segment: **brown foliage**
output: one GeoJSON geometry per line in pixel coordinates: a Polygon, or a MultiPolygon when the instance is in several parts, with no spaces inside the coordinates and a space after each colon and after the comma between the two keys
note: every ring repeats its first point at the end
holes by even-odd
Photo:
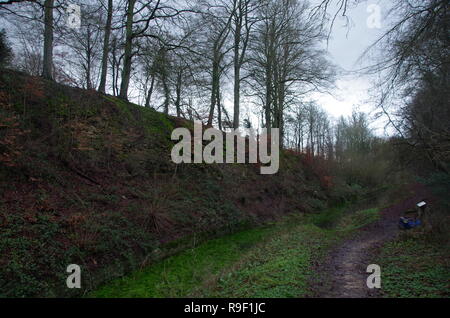
{"type": "Polygon", "coordinates": [[[17,166],[17,162],[22,153],[23,147],[19,142],[18,139],[28,133],[29,131],[21,129],[19,121],[17,116],[11,114],[8,110],[10,109],[10,105],[8,102],[8,96],[3,91],[0,95],[0,112],[2,115],[0,119],[0,163],[8,167],[12,167],[17,166]]]}

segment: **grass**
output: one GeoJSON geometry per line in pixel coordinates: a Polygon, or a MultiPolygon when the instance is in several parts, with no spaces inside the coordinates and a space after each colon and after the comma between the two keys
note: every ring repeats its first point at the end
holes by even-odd
{"type": "Polygon", "coordinates": [[[242,252],[252,247],[264,238],[272,230],[266,227],[244,231],[220,238],[211,240],[197,247],[189,249],[145,269],[134,273],[132,275],[116,280],[94,292],[89,296],[96,297],[179,297],[186,296],[199,282],[204,276],[217,273],[223,268],[230,265],[240,257],[242,252]]]}
{"type": "Polygon", "coordinates": [[[379,219],[380,217],[379,213],[380,209],[374,208],[347,213],[345,215],[345,205],[342,205],[327,209],[318,214],[314,214],[310,216],[310,221],[315,225],[321,228],[329,228],[327,229],[337,228],[345,231],[357,229],[365,226],[379,219]]]}
{"type": "Polygon", "coordinates": [[[450,297],[450,263],[448,257],[450,250],[449,246],[442,245],[424,240],[420,237],[403,237],[388,243],[383,246],[379,257],[377,261],[381,267],[382,275],[382,289],[384,297],[419,298],[450,297]]]}
{"type": "Polygon", "coordinates": [[[271,238],[251,251],[237,264],[226,273],[216,278],[215,282],[208,287],[202,286],[200,295],[207,297],[251,297],[274,298],[304,297],[311,296],[310,282],[312,277],[316,274],[312,265],[321,259],[329,249],[357,229],[377,220],[379,216],[378,209],[371,209],[344,214],[346,206],[327,209],[304,220],[295,222],[289,220],[279,226],[279,228],[271,238]]]}
{"type": "MultiPolygon", "coordinates": [[[[315,218],[292,215],[281,221],[265,227],[243,231],[206,242],[132,274],[113,281],[90,294],[90,297],[284,297],[300,297],[310,295],[309,280],[314,273],[313,264],[325,254],[331,246],[337,243],[362,224],[368,224],[376,219],[377,209],[373,209],[355,213],[351,216],[345,215],[348,228],[344,230],[321,228],[314,224],[315,218]]],[[[338,221],[334,215],[343,215],[344,206],[319,213],[326,216],[332,215],[333,221],[338,221]]],[[[327,217],[320,216],[324,221],[327,217]]]]}
{"type": "Polygon", "coordinates": [[[207,285],[199,288],[198,295],[206,297],[221,297],[282,298],[307,296],[309,292],[308,284],[310,276],[314,274],[312,265],[313,261],[321,257],[336,238],[336,232],[321,229],[313,224],[298,224],[279,231],[267,241],[253,249],[228,271],[217,277],[207,285]]]}
{"type": "Polygon", "coordinates": [[[362,210],[347,214],[339,219],[337,223],[336,228],[342,231],[349,231],[356,230],[376,221],[380,219],[380,209],[376,208],[372,208],[370,209],[362,210]]]}
{"type": "Polygon", "coordinates": [[[337,206],[332,208],[326,209],[326,210],[316,214],[312,214],[310,217],[311,222],[315,225],[321,228],[332,228],[339,219],[341,218],[344,211],[342,204],[341,206],[337,206]]]}

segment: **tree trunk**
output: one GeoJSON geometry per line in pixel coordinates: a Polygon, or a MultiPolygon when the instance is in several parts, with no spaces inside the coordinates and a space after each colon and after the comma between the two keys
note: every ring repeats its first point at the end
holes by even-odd
{"type": "Polygon", "coordinates": [[[86,59],[86,84],[87,90],[91,90],[92,88],[91,75],[92,57],[91,40],[91,32],[90,25],[88,25],[86,32],[87,32],[86,59]]]}
{"type": "Polygon", "coordinates": [[[45,0],[44,5],[45,16],[44,19],[44,43],[43,66],[43,71],[42,75],[44,78],[52,80],[53,78],[53,14],[54,0],[45,0]]]}
{"type": "Polygon", "coordinates": [[[113,5],[113,0],[108,0],[108,8],[107,19],[104,34],[103,49],[102,60],[101,77],[99,86],[98,91],[105,94],[106,88],[107,71],[108,65],[109,45],[110,39],[112,19],[113,5]]]}
{"type": "Polygon", "coordinates": [[[120,64],[120,58],[117,58],[118,54],[117,49],[118,48],[117,43],[117,38],[114,38],[113,43],[113,50],[112,54],[113,60],[113,82],[114,96],[118,96],[119,94],[119,82],[120,64]]]}
{"type": "Polygon", "coordinates": [[[169,113],[170,95],[170,91],[169,86],[167,82],[167,75],[164,69],[162,80],[164,95],[165,99],[164,100],[164,113],[167,114],[169,113]]]}
{"type": "Polygon", "coordinates": [[[220,76],[220,72],[218,58],[217,56],[220,55],[216,52],[214,52],[213,64],[212,69],[212,79],[211,96],[211,100],[210,111],[207,125],[212,126],[214,115],[215,108],[217,101],[217,87],[220,83],[219,76],[220,76]]]}
{"type": "Polygon", "coordinates": [[[234,47],[234,108],[233,125],[234,129],[239,128],[240,120],[240,70],[241,66],[240,59],[241,61],[240,54],[241,30],[242,24],[242,16],[238,16],[235,26],[234,47]]]}
{"type": "Polygon", "coordinates": [[[116,64],[113,60],[112,67],[112,81],[113,95],[116,96],[117,96],[116,79],[116,73],[115,66],[116,64]]]}
{"type": "Polygon", "coordinates": [[[176,96],[175,105],[176,109],[177,117],[181,117],[181,96],[182,78],[183,72],[181,71],[180,70],[177,77],[176,92],[176,96]]]}
{"type": "Polygon", "coordinates": [[[147,95],[146,100],[145,107],[150,107],[150,102],[154,87],[155,77],[155,75],[152,75],[151,83],[150,88],[147,95]]]}
{"type": "Polygon", "coordinates": [[[280,145],[281,149],[284,145],[284,132],[285,134],[284,126],[284,113],[285,93],[285,85],[284,81],[280,81],[282,82],[278,84],[279,89],[278,98],[278,125],[279,131],[280,145]]]}
{"type": "Polygon", "coordinates": [[[122,73],[122,77],[119,97],[125,100],[129,99],[128,98],[128,90],[130,81],[132,61],[132,51],[133,29],[132,31],[133,26],[134,8],[136,0],[129,0],[128,3],[127,13],[126,30],[126,35],[125,44],[123,68],[122,73]]]}
{"type": "Polygon", "coordinates": [[[268,130],[267,133],[270,134],[271,122],[271,106],[272,102],[271,97],[272,92],[271,81],[270,76],[271,78],[271,72],[268,68],[266,71],[266,86],[265,107],[265,128],[268,130]]]}
{"type": "Polygon", "coordinates": [[[221,102],[220,91],[220,87],[218,87],[218,92],[216,93],[217,101],[218,117],[218,126],[219,130],[222,130],[222,109],[221,102]]]}

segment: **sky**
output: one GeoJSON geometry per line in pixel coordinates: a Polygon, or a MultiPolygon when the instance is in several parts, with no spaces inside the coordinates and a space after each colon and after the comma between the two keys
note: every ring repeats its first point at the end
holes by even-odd
{"type": "MultiPolygon", "coordinates": [[[[388,26],[385,16],[389,8],[388,0],[380,0],[378,1],[367,1],[349,9],[347,14],[350,20],[350,27],[347,27],[345,18],[338,18],[333,27],[327,48],[331,61],[341,70],[342,74],[338,75],[336,83],[336,89],[332,91],[332,95],[316,93],[311,96],[332,116],[336,118],[342,115],[347,116],[351,114],[353,109],[357,109],[368,113],[373,117],[374,109],[374,104],[370,97],[369,89],[371,88],[373,79],[368,76],[351,74],[351,71],[355,71],[365,66],[369,65],[371,61],[367,58],[360,60],[361,56],[367,48],[381,36],[386,30],[388,26]]],[[[385,123],[384,119],[380,119],[372,121],[371,126],[378,135],[385,135],[384,127],[385,123]]]]}

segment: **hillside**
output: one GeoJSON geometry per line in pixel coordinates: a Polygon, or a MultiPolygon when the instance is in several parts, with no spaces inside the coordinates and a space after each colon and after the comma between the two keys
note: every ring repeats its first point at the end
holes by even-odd
{"type": "Polygon", "coordinates": [[[193,128],[191,122],[170,116],[99,93],[60,85],[42,79],[3,69],[0,74],[0,229],[0,295],[8,297],[39,296],[73,296],[87,293],[103,283],[182,249],[190,237],[199,240],[222,235],[277,219],[286,214],[314,213],[325,207],[327,203],[340,198],[332,194],[333,189],[318,160],[313,162],[306,157],[287,151],[281,152],[279,173],[272,175],[260,175],[258,164],[189,164],[175,165],[170,158],[170,151],[174,143],[169,137],[175,127],[193,128]],[[65,289],[66,267],[70,264],[79,264],[83,269],[83,286],[82,291],[65,289]]]}
{"type": "MultiPolygon", "coordinates": [[[[450,296],[450,173],[449,40],[450,0],[399,0],[374,4],[363,1],[250,0],[126,1],[0,0],[0,301],[4,298],[195,298],[195,302],[151,301],[165,312],[188,313],[251,312],[266,303],[267,314],[304,305],[304,301],[272,303],[271,298],[437,298],[450,296]],[[236,298],[261,298],[264,302],[235,302],[236,298]],[[224,307],[207,299],[220,297],[224,307]]],[[[13,311],[26,307],[13,302],[13,311]]]]}

